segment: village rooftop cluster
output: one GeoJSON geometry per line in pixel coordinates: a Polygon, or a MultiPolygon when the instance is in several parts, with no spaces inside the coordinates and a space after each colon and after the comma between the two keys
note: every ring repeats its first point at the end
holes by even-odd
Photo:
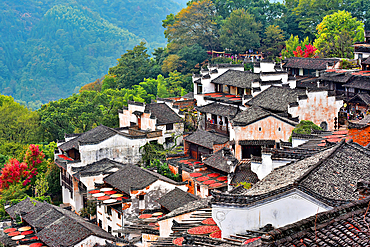
{"type": "Polygon", "coordinates": [[[370,32],[365,32],[365,42],[355,44],[355,59],[363,66],[361,70],[342,70],[341,59],[289,58],[281,63],[264,60],[255,61],[253,71],[244,71],[244,64],[209,64],[193,77],[194,92],[175,98],[159,98],[150,104],[131,101],[118,112],[120,127],[115,129],[101,125],[85,133],[66,135],[55,151],[55,162],[60,169],[63,204],[59,207],[30,199],[6,207],[6,212],[12,217],[12,222],[3,222],[0,242],[6,246],[140,246],[144,247],[177,246],[369,246],[370,160],[370,32]],[[168,151],[158,166],[144,168],[142,164],[143,146],[162,144],[168,151]],[[291,133],[302,120],[313,122],[322,129],[312,129],[308,134],[291,133]],[[87,207],[95,213],[84,219],[77,214],[87,207]],[[192,132],[185,132],[185,123],[194,120],[196,129],[192,132]],[[158,170],[161,165],[166,165],[173,175],[161,174],[158,170]]]}

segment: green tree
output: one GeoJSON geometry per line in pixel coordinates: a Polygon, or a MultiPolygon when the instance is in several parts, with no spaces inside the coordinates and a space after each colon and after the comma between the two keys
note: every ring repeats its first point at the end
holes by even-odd
{"type": "Polygon", "coordinates": [[[177,54],[181,60],[185,62],[182,69],[178,70],[179,71],[184,74],[191,73],[199,72],[199,69],[196,69],[195,66],[203,62],[207,59],[208,56],[207,51],[198,44],[195,44],[191,46],[186,46],[180,50],[177,54]]]}
{"type": "Polygon", "coordinates": [[[12,142],[25,143],[36,142],[40,141],[39,124],[39,118],[38,114],[15,102],[13,98],[9,96],[0,95],[0,140],[12,142]]]}
{"type": "Polygon", "coordinates": [[[263,40],[263,49],[267,55],[268,57],[273,58],[278,57],[284,44],[284,38],[283,31],[277,26],[271,25],[266,28],[265,33],[265,37],[263,40]]]}
{"type": "Polygon", "coordinates": [[[198,2],[194,2],[187,7],[181,10],[175,17],[175,21],[171,25],[172,21],[168,21],[168,26],[166,23],[166,28],[165,35],[169,42],[176,43],[181,48],[187,45],[187,46],[197,44],[208,50],[216,49],[218,46],[217,30],[216,23],[214,20],[215,16],[215,8],[213,4],[210,0],[202,0],[198,2]]]}
{"type": "Polygon", "coordinates": [[[296,8],[294,8],[293,12],[297,18],[298,26],[305,36],[307,36],[312,40],[314,39],[316,31],[316,27],[322,20],[326,15],[329,15],[340,9],[342,4],[343,0],[300,0],[296,8]]]}
{"type": "MultiPolygon", "coordinates": [[[[142,42],[131,50],[129,50],[118,59],[118,64],[114,67],[109,68],[109,75],[113,76],[114,80],[114,84],[111,83],[107,84],[104,78],[102,89],[113,88],[119,88],[117,89],[126,88],[130,88],[134,85],[137,85],[146,78],[151,77],[150,70],[150,57],[147,53],[147,49],[144,42],[142,42]]],[[[109,78],[111,81],[112,77],[109,78]]]]}
{"type": "MultiPolygon", "coordinates": [[[[301,120],[299,124],[293,129],[292,133],[303,134],[311,134],[311,131],[314,130],[322,130],[322,128],[318,126],[311,121],[307,120],[301,120]]],[[[290,143],[292,139],[292,135],[291,135],[289,139],[290,143]]]]}
{"type": "Polygon", "coordinates": [[[36,197],[43,196],[48,192],[49,188],[49,184],[45,175],[45,173],[39,173],[36,178],[35,185],[35,189],[34,187],[36,197]]]}
{"type": "Polygon", "coordinates": [[[238,9],[233,11],[223,24],[220,31],[220,40],[221,44],[224,49],[229,49],[238,53],[243,53],[249,49],[254,49],[260,46],[260,38],[258,34],[262,25],[256,22],[254,17],[243,9],[238,9]]]}
{"type": "Polygon", "coordinates": [[[352,17],[350,13],[346,11],[338,11],[338,12],[325,16],[321,23],[317,27],[317,38],[314,43],[314,45],[318,50],[320,55],[324,57],[332,57],[353,58],[353,48],[352,46],[354,42],[362,42],[364,39],[364,27],[363,23],[352,17]]]}

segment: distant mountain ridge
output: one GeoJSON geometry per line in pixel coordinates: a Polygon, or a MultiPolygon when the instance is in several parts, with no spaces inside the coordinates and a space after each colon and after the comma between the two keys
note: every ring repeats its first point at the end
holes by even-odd
{"type": "Polygon", "coordinates": [[[0,31],[2,39],[0,41],[0,93],[13,96],[17,100],[26,102],[35,101],[42,103],[68,96],[77,91],[81,86],[93,81],[107,73],[108,68],[116,64],[116,60],[126,51],[143,40],[147,41],[149,49],[166,45],[161,20],[165,18],[167,14],[176,12],[181,9],[180,4],[170,0],[140,0],[134,1],[122,0],[52,0],[40,2],[35,0],[14,2],[5,0],[0,3],[0,31]]]}

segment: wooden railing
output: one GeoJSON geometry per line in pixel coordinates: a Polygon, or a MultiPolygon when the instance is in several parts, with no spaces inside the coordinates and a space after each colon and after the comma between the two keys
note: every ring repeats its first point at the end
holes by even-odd
{"type": "Polygon", "coordinates": [[[222,125],[212,124],[208,122],[206,124],[206,130],[214,130],[219,133],[226,135],[228,135],[228,130],[227,126],[222,125]]]}
{"type": "Polygon", "coordinates": [[[62,174],[61,176],[62,182],[62,186],[63,186],[69,190],[71,193],[73,190],[73,183],[72,179],[71,179],[68,177],[62,174]]]}

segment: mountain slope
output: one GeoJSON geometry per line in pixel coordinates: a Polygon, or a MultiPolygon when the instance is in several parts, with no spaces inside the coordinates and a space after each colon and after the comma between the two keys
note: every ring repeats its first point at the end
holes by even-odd
{"type": "Polygon", "coordinates": [[[77,91],[81,86],[93,81],[107,73],[108,68],[116,64],[116,59],[143,39],[149,42],[148,47],[153,48],[165,45],[161,21],[166,15],[181,8],[178,4],[170,0],[153,0],[125,1],[113,0],[108,1],[86,0],[74,0],[14,1],[5,0],[0,2],[0,93],[13,96],[17,100],[29,102],[31,101],[46,102],[68,96],[77,91]]]}

